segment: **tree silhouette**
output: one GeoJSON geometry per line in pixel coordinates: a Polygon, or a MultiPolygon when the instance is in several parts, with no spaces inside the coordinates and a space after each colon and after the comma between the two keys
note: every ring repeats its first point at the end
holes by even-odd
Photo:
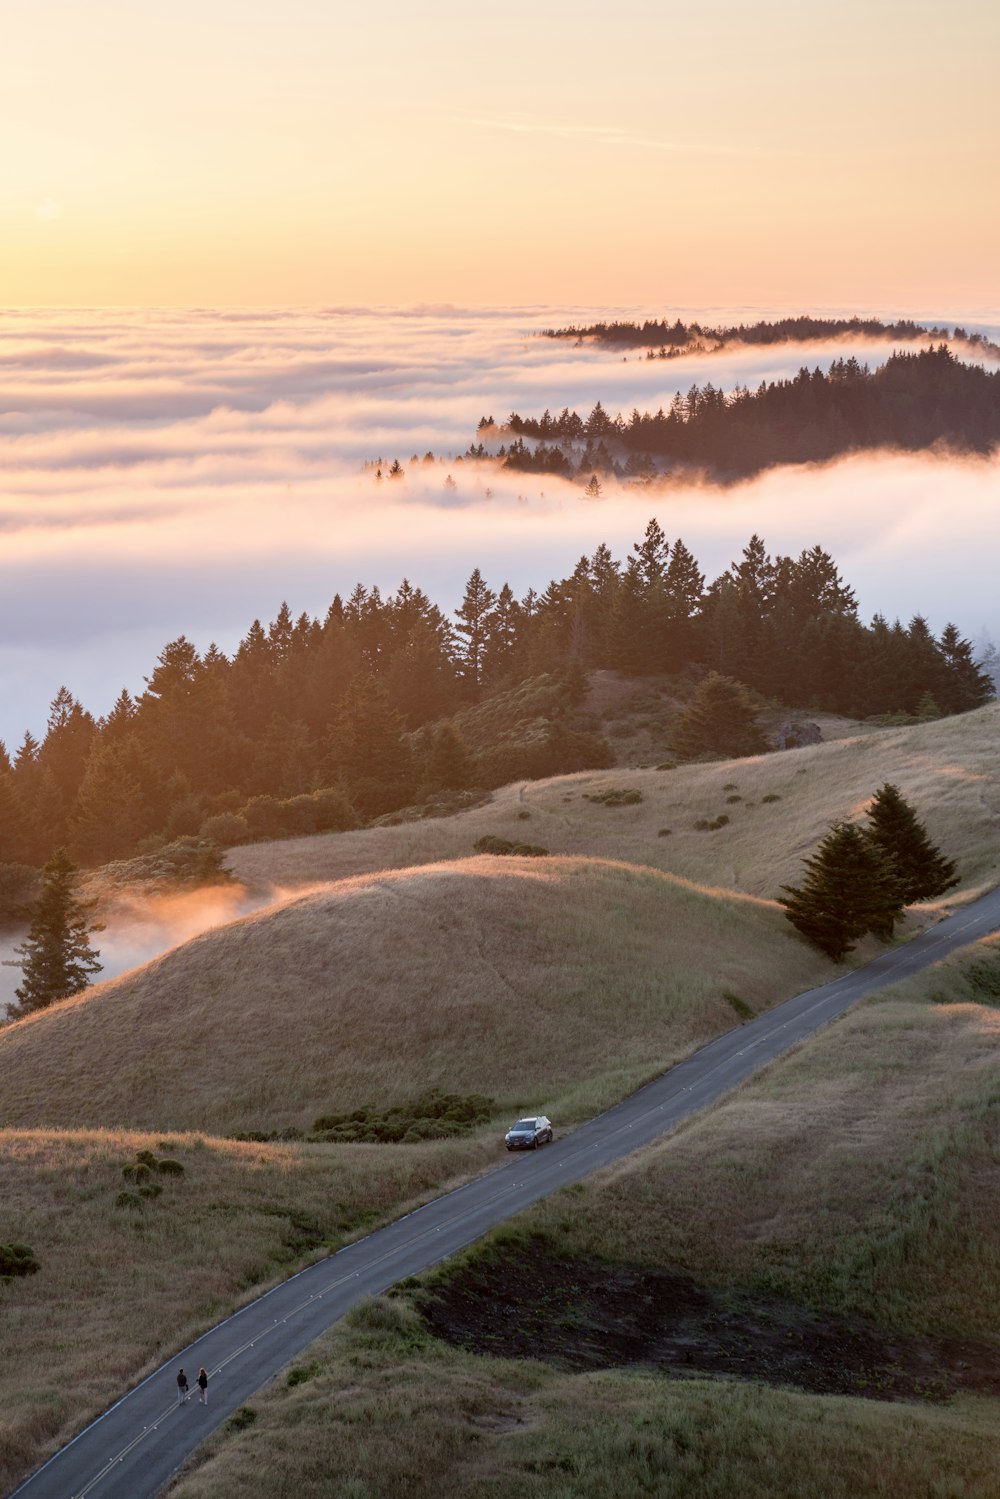
{"type": "Polygon", "coordinates": [[[805,860],[806,876],[801,887],[781,886],[785,894],[778,899],[790,921],[802,935],[837,962],[853,949],[854,941],[869,932],[887,936],[902,910],[898,879],[889,860],[862,830],[849,823],[836,824],[821,842],[813,856],[805,860]]]}
{"type": "Polygon", "coordinates": [[[931,841],[925,828],[895,785],[886,782],[876,793],[868,811],[868,838],[892,863],[898,878],[902,904],[907,905],[922,899],[931,899],[942,894],[959,882],[955,862],[945,857],[931,841]]]}
{"type": "Polygon", "coordinates": [[[87,920],[93,907],[80,901],[76,893],[77,868],[63,850],[57,850],[44,868],[42,886],[34,907],[27,941],[14,949],[21,959],[23,982],[15,991],[18,1003],[11,1007],[12,1018],[20,1018],[46,1007],[57,1000],[79,993],[89,985],[93,974],[100,971],[99,954],[90,944],[89,934],[103,928],[87,920]]]}

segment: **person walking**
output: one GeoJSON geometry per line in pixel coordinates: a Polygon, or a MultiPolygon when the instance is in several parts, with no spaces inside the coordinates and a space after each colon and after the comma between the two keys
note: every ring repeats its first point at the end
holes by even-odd
{"type": "Polygon", "coordinates": [[[197,1382],[199,1389],[199,1399],[201,1404],[207,1406],[208,1375],[203,1366],[199,1371],[197,1382]]]}
{"type": "Polygon", "coordinates": [[[184,1369],[180,1368],[177,1376],[178,1404],[183,1403],[189,1398],[189,1387],[187,1378],[184,1369]]]}

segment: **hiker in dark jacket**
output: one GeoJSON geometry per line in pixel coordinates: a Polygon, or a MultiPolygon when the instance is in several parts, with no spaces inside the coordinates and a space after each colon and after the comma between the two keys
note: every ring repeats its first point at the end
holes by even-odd
{"type": "Polygon", "coordinates": [[[178,1403],[182,1403],[189,1398],[189,1387],[187,1378],[184,1369],[180,1367],[177,1377],[178,1403]]]}
{"type": "Polygon", "coordinates": [[[199,1371],[197,1382],[199,1389],[199,1395],[200,1403],[207,1406],[208,1375],[203,1366],[199,1371]]]}

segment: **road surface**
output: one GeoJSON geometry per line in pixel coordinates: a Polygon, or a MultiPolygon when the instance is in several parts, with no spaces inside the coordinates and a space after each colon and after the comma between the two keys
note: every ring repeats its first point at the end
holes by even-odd
{"type": "Polygon", "coordinates": [[[683,1120],[712,1103],[878,988],[906,977],[961,946],[1000,928],[1000,887],[904,945],[823,986],[800,994],[711,1042],[613,1108],[540,1151],[517,1154],[493,1170],[307,1268],[248,1305],[177,1354],[98,1418],[15,1491],[16,1499],[152,1499],[207,1436],[358,1302],[436,1264],[540,1199],[654,1141],[683,1120]],[[200,1407],[195,1390],[188,1403],[178,1406],[175,1379],[181,1365],[192,1384],[201,1365],[210,1373],[209,1407],[200,1407]]]}

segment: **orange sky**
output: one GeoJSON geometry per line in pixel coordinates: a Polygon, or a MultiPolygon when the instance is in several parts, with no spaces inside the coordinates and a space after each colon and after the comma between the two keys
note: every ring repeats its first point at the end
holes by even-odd
{"type": "Polygon", "coordinates": [[[1000,133],[995,105],[1000,8],[986,0],[823,0],[621,0],[617,7],[562,0],[514,0],[488,11],[457,0],[384,0],[351,9],[314,0],[45,0],[7,0],[0,70],[0,284],[6,304],[551,302],[887,306],[942,313],[995,301],[1000,245],[1000,133]]]}

